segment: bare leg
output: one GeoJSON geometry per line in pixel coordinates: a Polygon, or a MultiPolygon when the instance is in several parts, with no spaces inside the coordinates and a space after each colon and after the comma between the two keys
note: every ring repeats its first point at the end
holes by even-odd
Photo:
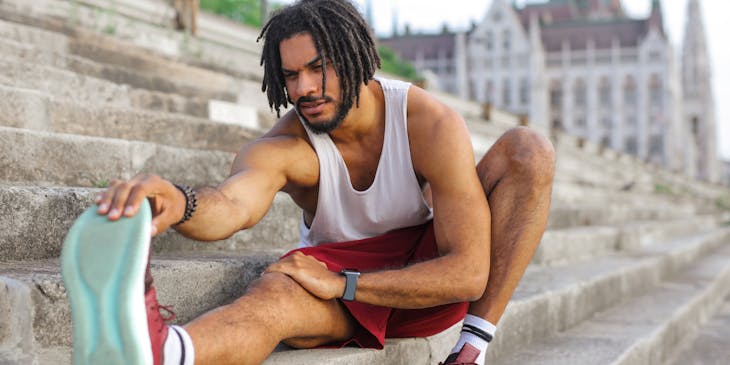
{"type": "Polygon", "coordinates": [[[278,273],[265,274],[245,295],[233,303],[209,312],[185,326],[194,343],[196,364],[236,365],[259,364],[265,359],[281,340],[293,347],[311,347],[330,342],[350,338],[353,332],[354,321],[344,307],[338,301],[323,301],[311,295],[288,276],[278,273]]]}
{"type": "Polygon", "coordinates": [[[539,244],[547,223],[555,164],[555,153],[551,143],[545,138],[528,128],[520,127],[508,131],[497,141],[477,165],[477,171],[489,203],[492,221],[491,234],[491,255],[490,274],[485,292],[481,298],[470,305],[469,313],[496,324],[502,316],[509,301],[516,287],[539,244]]]}

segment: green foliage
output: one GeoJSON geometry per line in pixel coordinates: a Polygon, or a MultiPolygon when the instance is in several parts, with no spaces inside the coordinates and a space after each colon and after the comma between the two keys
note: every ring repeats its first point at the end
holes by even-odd
{"type": "Polygon", "coordinates": [[[414,66],[398,57],[394,50],[384,46],[379,46],[378,50],[382,63],[382,71],[391,74],[403,77],[411,80],[415,80],[419,78],[419,76],[414,66]]]}
{"type": "Polygon", "coordinates": [[[104,179],[103,180],[97,181],[93,183],[93,186],[97,188],[105,188],[109,187],[109,181],[104,179]]]}
{"type": "Polygon", "coordinates": [[[727,210],[730,211],[730,196],[726,196],[722,197],[718,197],[715,201],[716,207],[723,210],[727,210]]]}
{"type": "Polygon", "coordinates": [[[241,23],[256,27],[261,27],[263,24],[261,16],[261,0],[201,0],[200,5],[201,9],[207,11],[215,13],[224,16],[241,23]]]}
{"type": "Polygon", "coordinates": [[[672,190],[666,185],[660,183],[656,183],[655,186],[654,190],[656,193],[667,194],[671,194],[672,192],[672,190]]]}

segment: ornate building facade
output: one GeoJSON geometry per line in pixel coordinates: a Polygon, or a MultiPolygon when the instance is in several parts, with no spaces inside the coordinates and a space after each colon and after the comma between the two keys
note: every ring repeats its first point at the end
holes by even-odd
{"type": "Polygon", "coordinates": [[[652,0],[651,14],[641,19],[631,18],[625,13],[620,0],[550,0],[518,7],[507,0],[494,0],[482,21],[463,33],[444,32],[433,35],[402,35],[380,40],[381,44],[391,47],[403,58],[412,62],[419,71],[436,74],[439,88],[466,98],[486,103],[513,113],[527,115],[533,125],[544,130],[557,129],[638,157],[697,178],[717,182],[721,174],[715,136],[716,125],[711,83],[711,72],[701,12],[697,0],[689,0],[682,52],[679,58],[665,31],[660,0],[652,0]]]}

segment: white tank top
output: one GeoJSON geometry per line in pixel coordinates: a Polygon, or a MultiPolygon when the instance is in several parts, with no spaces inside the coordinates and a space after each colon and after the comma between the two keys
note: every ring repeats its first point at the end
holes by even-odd
{"type": "Polygon", "coordinates": [[[303,220],[300,229],[300,247],[307,247],[329,242],[341,242],[362,239],[381,235],[391,230],[423,224],[432,218],[432,212],[425,201],[412,165],[407,129],[407,94],[410,84],[400,81],[376,78],[383,90],[386,108],[384,142],[375,178],[371,186],[362,192],[353,188],[347,167],[338,149],[328,134],[316,134],[305,128],[318,157],[320,166],[318,199],[316,213],[309,228],[303,220]]]}

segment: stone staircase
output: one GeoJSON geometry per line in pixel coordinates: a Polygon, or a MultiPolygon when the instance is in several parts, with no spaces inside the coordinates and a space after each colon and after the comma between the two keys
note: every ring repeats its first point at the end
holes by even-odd
{"type": "MultiPolygon", "coordinates": [[[[171,30],[172,12],[166,2],[151,0],[36,0],[0,0],[0,181],[0,352],[0,364],[71,364],[71,331],[70,314],[58,267],[61,245],[67,229],[111,178],[130,178],[138,172],[156,173],[174,181],[191,185],[214,184],[226,178],[234,153],[275,121],[261,90],[255,29],[239,26],[205,13],[201,18],[198,39],[171,30]]],[[[698,182],[564,135],[555,136],[558,163],[548,230],[501,322],[488,354],[489,364],[727,364],[729,357],[726,346],[730,285],[730,215],[716,203],[730,194],[727,189],[698,182]]],[[[180,324],[241,295],[248,283],[279,255],[295,246],[300,211],[286,195],[279,195],[264,220],[253,229],[215,243],[196,242],[169,231],[155,238],[153,268],[161,302],[173,305],[180,324]]],[[[334,350],[291,350],[281,346],[264,364],[434,364],[443,359],[459,332],[457,327],[425,339],[389,339],[384,351],[349,348],[334,350]]],[[[481,106],[446,95],[439,95],[463,114],[472,133],[475,152],[481,155],[506,130],[518,124],[518,118],[494,109],[489,120],[483,119],[481,106]]]]}

